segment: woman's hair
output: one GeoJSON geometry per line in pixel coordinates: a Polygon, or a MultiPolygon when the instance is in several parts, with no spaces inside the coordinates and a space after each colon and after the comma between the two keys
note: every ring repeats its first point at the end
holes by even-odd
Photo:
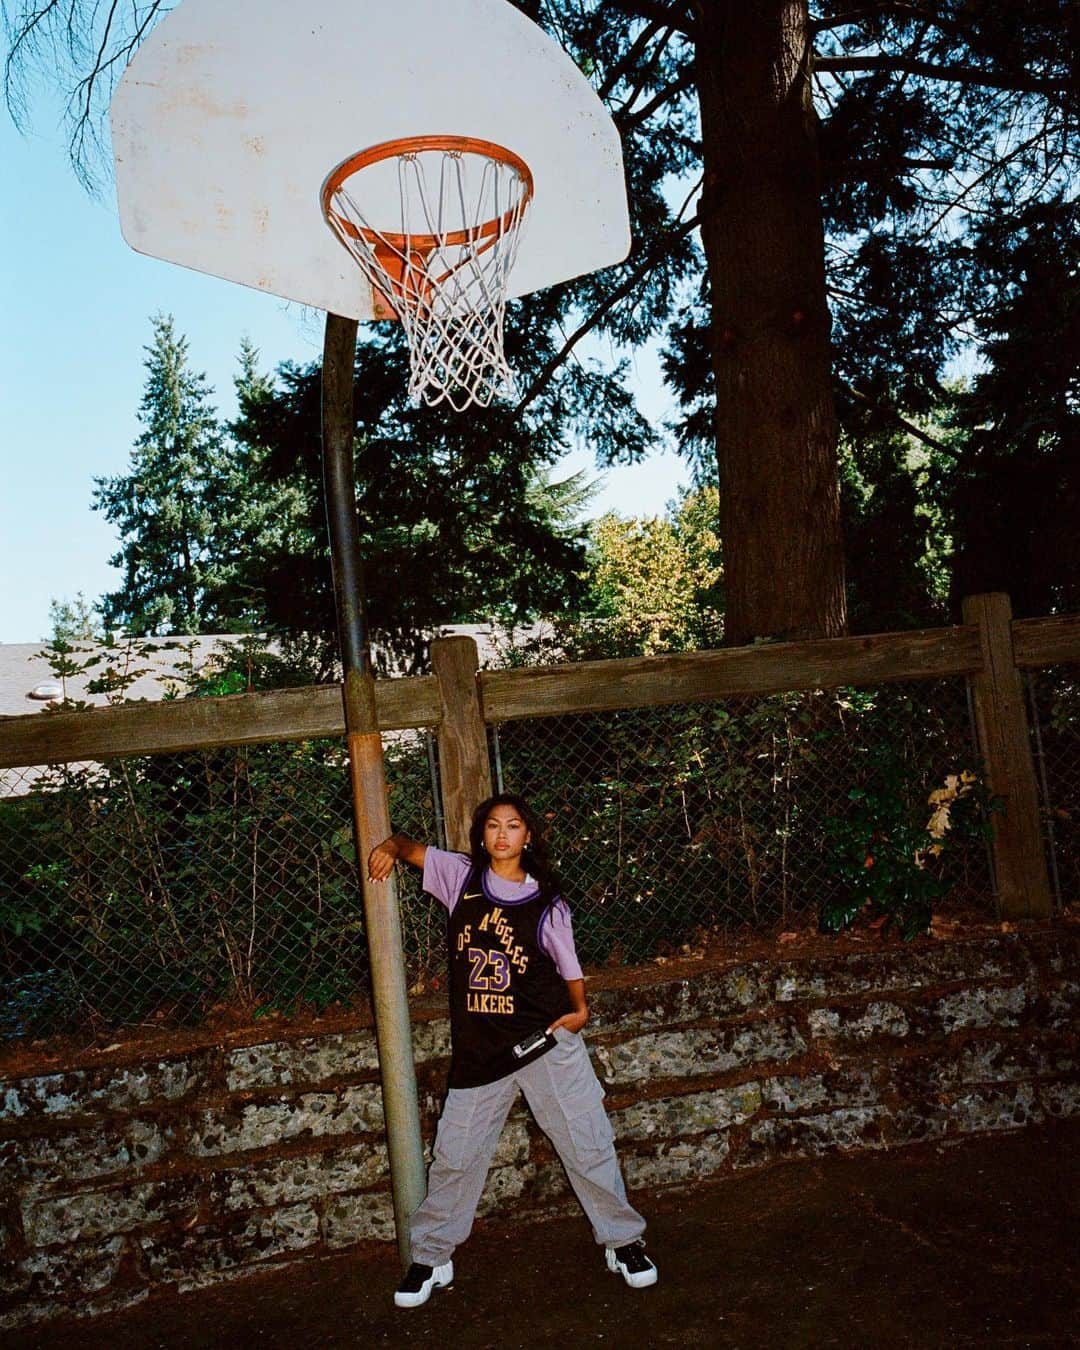
{"type": "Polygon", "coordinates": [[[561,894],[561,881],[551,859],[544,833],[543,821],[520,796],[510,793],[498,793],[481,802],[473,814],[469,835],[471,863],[481,872],[491,861],[484,846],[484,831],[486,822],[492,810],[498,806],[509,806],[517,813],[529,832],[530,840],[522,853],[522,866],[538,882],[542,899],[549,903],[561,894]]]}

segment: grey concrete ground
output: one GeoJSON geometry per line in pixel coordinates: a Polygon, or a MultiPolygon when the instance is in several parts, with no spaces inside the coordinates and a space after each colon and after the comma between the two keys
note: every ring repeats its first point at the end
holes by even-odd
{"type": "Polygon", "coordinates": [[[393,1346],[486,1347],[586,1346],[825,1347],[1046,1347],[1079,1344],[1077,1128],[1060,1125],[940,1147],[926,1144],[891,1153],[799,1161],[654,1197],[634,1197],[650,1218],[649,1249],[662,1273],[656,1288],[635,1292],[605,1271],[582,1218],[535,1223],[487,1221],[458,1254],[456,1283],[418,1311],[398,1311],[390,1299],[398,1273],[394,1252],[363,1261],[344,1255],[185,1295],[160,1294],[126,1313],[9,1334],[4,1350],[198,1350],[393,1346]]]}

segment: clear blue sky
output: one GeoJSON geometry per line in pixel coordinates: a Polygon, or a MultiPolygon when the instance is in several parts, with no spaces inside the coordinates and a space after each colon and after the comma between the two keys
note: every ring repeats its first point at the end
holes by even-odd
{"type": "MultiPolygon", "coordinates": [[[[0,449],[3,464],[0,522],[0,642],[35,642],[47,635],[50,598],[71,599],[81,590],[91,602],[116,585],[117,574],[107,563],[118,542],[112,528],[90,507],[94,477],[124,473],[138,426],[135,415],[144,389],[143,350],[150,337],[150,316],[159,311],[173,314],[178,330],[189,338],[191,365],[207,374],[221,414],[234,411],[232,383],[241,336],[247,335],[260,350],[262,368],[271,370],[284,360],[311,361],[321,350],[323,315],[257,292],[138,255],[122,241],[110,187],[95,201],[80,187],[68,162],[58,107],[41,99],[29,134],[20,134],[0,107],[0,154],[6,190],[0,208],[0,244],[4,256],[0,350],[0,449]]],[[[608,471],[593,510],[614,509],[625,515],[660,513],[687,476],[677,457],[667,453],[639,466],[608,471]]],[[[641,402],[646,414],[661,421],[670,411],[670,399],[660,386],[654,363],[645,359],[640,372],[641,402]]],[[[568,455],[566,470],[593,466],[587,451],[568,455]]]]}

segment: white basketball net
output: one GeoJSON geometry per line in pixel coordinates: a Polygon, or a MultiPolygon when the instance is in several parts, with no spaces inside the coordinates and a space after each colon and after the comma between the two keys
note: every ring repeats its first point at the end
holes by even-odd
{"type": "Polygon", "coordinates": [[[328,197],[325,206],[326,219],[362,269],[384,309],[389,305],[402,323],[410,353],[409,398],[432,406],[445,402],[459,412],[472,405],[486,407],[499,396],[513,396],[514,380],[503,351],[505,307],[509,277],[515,260],[531,192],[524,177],[514,165],[471,151],[431,149],[400,153],[355,172],[328,197]],[[382,215],[386,209],[388,175],[397,172],[397,220],[369,220],[358,199],[366,200],[365,186],[382,172],[382,215]]]}

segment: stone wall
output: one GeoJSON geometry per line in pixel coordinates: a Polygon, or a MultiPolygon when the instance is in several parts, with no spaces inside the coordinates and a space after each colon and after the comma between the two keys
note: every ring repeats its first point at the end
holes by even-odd
{"type": "MultiPolygon", "coordinates": [[[[592,979],[590,1046],[604,1082],[629,1188],[665,1186],[831,1150],[876,1149],[1022,1126],[1078,1112],[1076,1021],[1078,929],[1057,925],[883,950],[836,949],[827,954],[646,968],[592,979]]],[[[370,1027],[357,1025],[327,1034],[210,1045],[134,1063],[132,1048],[74,1062],[71,1069],[0,1081],[0,1328],[59,1314],[89,1314],[130,1304],[163,1287],[185,1288],[394,1239],[374,1042],[370,1027]]],[[[507,1123],[480,1210],[540,1215],[572,1208],[563,1172],[520,1103],[507,1123]]],[[[415,1047],[427,1138],[433,1131],[448,1055],[448,1023],[438,1015],[416,1022],[415,1047]]]]}

